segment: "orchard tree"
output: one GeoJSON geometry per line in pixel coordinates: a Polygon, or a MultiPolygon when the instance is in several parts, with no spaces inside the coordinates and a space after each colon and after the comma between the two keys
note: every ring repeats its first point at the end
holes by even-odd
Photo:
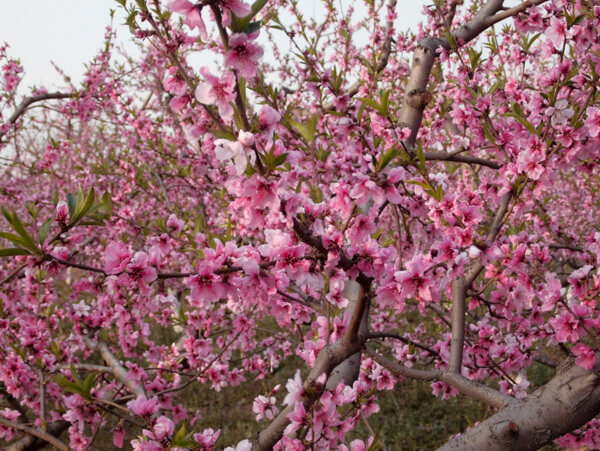
{"type": "Polygon", "coordinates": [[[0,436],[9,449],[103,449],[102,439],[136,450],[209,449],[378,449],[377,437],[346,438],[360,420],[378,412],[377,395],[405,379],[420,379],[444,400],[460,394],[490,405],[488,418],[448,441],[441,449],[535,449],[553,441],[566,448],[600,448],[600,337],[600,195],[600,8],[594,0],[434,0],[424,10],[424,21],[414,33],[399,32],[394,23],[404,6],[394,1],[320,2],[318,18],[304,17],[299,0],[202,0],[117,0],[140,51],[138,56],[117,55],[111,28],[79,87],[66,80],[59,93],[37,88],[24,96],[19,85],[23,69],[5,44],[0,49],[2,87],[0,204],[4,218],[0,234],[0,436]],[[273,385],[250,402],[261,432],[238,443],[210,428],[185,393],[208,388],[216,391],[248,381],[266,380],[286,361],[300,362],[284,388],[273,385]],[[555,376],[539,389],[530,388],[526,370],[534,363],[556,368],[555,376]]]}

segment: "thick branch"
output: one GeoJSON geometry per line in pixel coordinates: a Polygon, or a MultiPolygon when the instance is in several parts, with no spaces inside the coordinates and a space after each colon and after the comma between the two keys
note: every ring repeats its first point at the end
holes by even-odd
{"type": "MultiPolygon", "coordinates": [[[[437,54],[436,51],[440,46],[449,51],[453,50],[451,44],[446,39],[426,38],[419,42],[413,56],[413,63],[409,80],[405,90],[405,96],[399,116],[399,122],[411,129],[411,135],[405,142],[405,146],[409,149],[413,148],[422,121],[423,111],[430,97],[427,90],[430,74],[437,54]]],[[[516,7],[500,12],[504,0],[488,0],[472,18],[464,25],[451,33],[453,42],[460,47],[475,38],[485,30],[499,21],[517,14],[530,6],[540,4],[547,0],[527,1],[516,7]]]]}
{"type": "MultiPolygon", "coordinates": [[[[357,352],[335,367],[327,381],[326,389],[333,390],[342,382],[346,385],[351,386],[358,377],[360,369],[361,359],[361,352],[357,352]]],[[[358,309],[362,307],[361,302],[366,304],[367,300],[362,287],[355,281],[350,280],[345,283],[344,290],[344,297],[348,299],[349,303],[345,310],[350,312],[352,318],[354,317],[358,309]]],[[[366,336],[368,329],[368,307],[362,314],[359,321],[358,334],[362,336],[366,336]]],[[[354,336],[353,340],[357,339],[354,336]]]]}
{"type": "Polygon", "coordinates": [[[414,147],[423,116],[423,112],[426,105],[426,89],[429,81],[429,77],[436,57],[436,48],[447,46],[444,41],[433,38],[425,38],[419,42],[413,56],[413,62],[409,80],[405,90],[405,96],[401,110],[399,114],[399,123],[411,129],[411,136],[405,141],[406,148],[411,149],[414,147]]]}
{"type": "Polygon", "coordinates": [[[455,388],[463,394],[497,408],[503,408],[515,402],[515,399],[501,392],[481,383],[468,379],[461,375],[456,373],[446,372],[440,378],[440,380],[455,388]]]}
{"type": "Polygon", "coordinates": [[[452,439],[439,449],[444,451],[455,450],[467,451],[522,450],[535,450],[550,442],[556,438],[582,426],[600,412],[600,371],[599,364],[589,371],[575,365],[572,360],[567,360],[559,369],[555,378],[522,401],[512,403],[507,407],[463,434],[452,439]]]}
{"type": "Polygon", "coordinates": [[[483,402],[494,407],[503,408],[515,402],[513,398],[483,384],[468,379],[459,374],[447,372],[443,373],[437,370],[421,370],[407,367],[387,359],[371,349],[367,348],[364,352],[378,363],[388,369],[396,376],[429,381],[438,380],[442,381],[455,388],[465,395],[483,402]]]}
{"type": "MultiPolygon", "coordinates": [[[[335,368],[350,357],[360,352],[366,337],[358,334],[359,326],[354,333],[351,319],[351,324],[343,338],[332,344],[325,346],[318,355],[315,363],[303,385],[304,394],[300,400],[307,410],[319,399],[325,388],[325,383],[317,383],[317,379],[324,374],[329,378],[335,368]]],[[[282,410],[266,429],[259,434],[254,445],[253,450],[270,450],[280,439],[285,429],[290,422],[288,415],[294,410],[294,404],[282,410]]],[[[361,285],[353,317],[357,316],[361,321],[368,302],[367,289],[361,285]]]]}
{"type": "Polygon", "coordinates": [[[464,277],[460,277],[452,283],[452,308],[451,317],[452,331],[449,364],[449,369],[451,373],[460,374],[462,367],[465,331],[465,310],[466,290],[464,277]]]}
{"type": "MultiPolygon", "coordinates": [[[[303,384],[304,394],[299,402],[302,402],[307,410],[320,398],[324,388],[324,384],[317,383],[317,378],[324,374],[328,377],[335,367],[360,350],[362,343],[351,343],[344,339],[341,339],[330,345],[325,346],[320,352],[313,367],[303,384]]],[[[282,410],[276,418],[258,436],[254,444],[253,449],[262,451],[271,450],[275,444],[279,441],[285,429],[290,422],[288,415],[294,410],[294,404],[282,410]]]]}
{"type": "Polygon", "coordinates": [[[532,6],[537,6],[549,0],[526,0],[519,5],[505,10],[498,13],[493,16],[486,19],[487,28],[507,18],[512,17],[532,6]]]}
{"type": "Polygon", "coordinates": [[[101,355],[104,360],[111,369],[113,376],[133,393],[137,397],[145,394],[142,386],[136,383],[127,375],[128,371],[124,368],[120,362],[105,343],[94,343],[89,337],[83,337],[84,342],[90,349],[97,350],[101,355]]]}

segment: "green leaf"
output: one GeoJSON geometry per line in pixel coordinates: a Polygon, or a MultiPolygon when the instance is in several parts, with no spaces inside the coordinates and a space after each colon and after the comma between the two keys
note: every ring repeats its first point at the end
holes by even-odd
{"type": "Polygon", "coordinates": [[[381,103],[382,115],[384,112],[386,117],[387,116],[389,112],[389,98],[391,90],[385,90],[381,95],[380,100],[381,98],[381,103]]]}
{"type": "Polygon", "coordinates": [[[0,234],[3,237],[11,241],[16,244],[20,244],[24,247],[31,250],[35,253],[39,253],[40,252],[33,238],[27,231],[21,221],[17,215],[14,211],[10,212],[7,210],[3,209],[3,213],[9,222],[11,226],[19,236],[15,242],[15,238],[16,236],[9,233],[4,233],[0,234]]]}
{"type": "Polygon", "coordinates": [[[6,257],[22,255],[31,255],[31,252],[25,249],[21,248],[0,248],[0,257],[6,257]]]}
{"type": "Polygon", "coordinates": [[[314,203],[317,204],[323,202],[323,194],[321,190],[318,186],[310,185],[310,196],[314,203]]]}
{"type": "Polygon", "coordinates": [[[422,142],[419,142],[417,146],[416,155],[421,164],[421,166],[424,170],[426,167],[426,163],[425,154],[423,148],[422,142]]]}
{"type": "Polygon", "coordinates": [[[538,132],[536,128],[523,116],[515,112],[508,112],[510,113],[505,113],[504,116],[511,117],[515,119],[524,126],[527,130],[533,134],[538,135],[538,132]]]}
{"type": "Polygon", "coordinates": [[[246,34],[250,34],[254,33],[259,30],[263,22],[259,21],[254,21],[249,23],[244,27],[243,32],[246,34]]]}
{"type": "Polygon", "coordinates": [[[50,219],[49,219],[43,223],[38,232],[38,241],[40,245],[43,245],[49,233],[53,220],[51,217],[50,219]]]}
{"type": "Polygon", "coordinates": [[[95,194],[93,186],[84,198],[83,192],[80,190],[77,200],[77,204],[74,212],[70,220],[70,225],[74,225],[88,213],[92,207],[94,203],[95,199],[95,194]]]}
{"type": "Polygon", "coordinates": [[[8,224],[12,225],[12,216],[10,212],[5,207],[1,207],[1,210],[3,215],[8,223],[8,224]]]}
{"type": "Polygon", "coordinates": [[[17,235],[11,233],[5,232],[0,232],[0,237],[10,241],[14,244],[18,245],[19,246],[26,247],[25,243],[22,238],[17,235]]]}
{"type": "Polygon", "coordinates": [[[568,28],[570,28],[573,26],[578,24],[585,19],[586,16],[584,15],[578,15],[578,16],[571,18],[573,19],[568,20],[568,28]]]}
{"type": "Polygon", "coordinates": [[[170,443],[170,448],[196,448],[195,442],[191,440],[192,433],[187,434],[185,421],[174,435],[174,436],[170,443]]]}
{"type": "Polygon", "coordinates": [[[377,161],[376,170],[377,173],[384,169],[392,160],[401,154],[401,152],[394,146],[391,148],[380,157],[378,163],[377,161]]]}
{"type": "Polygon", "coordinates": [[[274,162],[274,166],[276,167],[284,163],[286,160],[288,154],[286,152],[275,157],[274,162]]]}
{"type": "Polygon", "coordinates": [[[385,112],[383,112],[383,109],[381,104],[370,98],[359,97],[356,99],[360,101],[364,104],[372,108],[378,112],[385,116],[385,112]]]}
{"type": "Polygon", "coordinates": [[[175,444],[175,443],[185,439],[186,433],[186,423],[184,422],[174,435],[172,441],[171,445],[175,444]]]}
{"type": "Polygon", "coordinates": [[[55,377],[54,381],[64,390],[71,393],[78,394],[85,398],[89,398],[89,396],[81,385],[80,381],[78,379],[74,382],[71,382],[68,378],[61,374],[55,377]]]}
{"type": "Polygon", "coordinates": [[[242,32],[249,33],[245,31],[252,20],[260,11],[266,4],[268,0],[257,0],[252,4],[250,13],[246,17],[241,18],[232,14],[232,18],[230,27],[232,31],[237,32],[242,32]]]}
{"type": "Polygon", "coordinates": [[[103,208],[109,216],[112,216],[113,212],[112,198],[111,197],[108,192],[105,192],[102,197],[102,204],[103,208]]]}
{"type": "Polygon", "coordinates": [[[96,373],[90,373],[83,382],[82,387],[83,391],[87,394],[85,398],[91,398],[91,391],[95,384],[98,374],[96,373]]]}
{"type": "Polygon", "coordinates": [[[62,352],[60,346],[56,341],[52,341],[50,344],[50,349],[53,354],[58,358],[61,358],[62,354],[62,352]]]}
{"type": "Polygon", "coordinates": [[[364,113],[365,107],[366,109],[366,104],[363,102],[362,102],[359,107],[359,109],[357,115],[357,121],[360,122],[364,113]]]}
{"type": "Polygon", "coordinates": [[[311,119],[304,123],[299,122],[291,119],[289,121],[294,129],[297,131],[306,142],[310,143],[314,142],[315,138],[317,125],[320,115],[316,113],[311,119]]]}
{"type": "Polygon", "coordinates": [[[69,210],[70,216],[72,216],[74,214],[77,203],[77,201],[74,195],[70,193],[68,193],[66,199],[67,197],[67,203],[69,210]]]}
{"type": "Polygon", "coordinates": [[[229,131],[224,130],[212,129],[207,129],[211,134],[217,138],[226,139],[231,141],[235,141],[236,137],[234,133],[229,131]]]}

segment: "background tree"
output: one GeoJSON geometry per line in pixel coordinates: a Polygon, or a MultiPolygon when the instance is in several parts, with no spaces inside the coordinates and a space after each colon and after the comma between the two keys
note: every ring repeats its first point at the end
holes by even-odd
{"type": "Polygon", "coordinates": [[[534,0],[508,5],[498,1],[433,1],[417,34],[401,34],[393,27],[399,5],[370,0],[358,12],[354,5],[324,1],[322,18],[306,20],[295,2],[223,0],[158,2],[118,0],[142,51],[139,59],[114,60],[111,30],[81,84],[52,94],[41,89],[22,99],[15,93],[23,70],[1,47],[3,122],[0,134],[3,162],[0,198],[4,215],[0,304],[0,391],[5,408],[0,413],[0,435],[14,449],[33,449],[49,443],[59,449],[93,449],[108,430],[115,446],[139,449],[211,449],[232,444],[238,449],[374,449],[382,445],[375,436],[349,441],[346,434],[378,410],[377,395],[405,378],[428,381],[442,399],[462,394],[490,405],[490,417],[446,443],[446,449],[534,449],[556,439],[562,447],[600,447],[595,416],[600,410],[597,298],[599,294],[598,163],[600,156],[600,116],[598,82],[600,7],[590,0],[534,0]],[[271,385],[252,402],[261,433],[236,444],[209,427],[187,394],[207,386],[216,391],[248,381],[267,379],[296,354],[303,362],[284,388],[271,385]],[[538,390],[528,390],[527,368],[535,361],[557,369],[555,377],[538,390]],[[194,71],[188,61],[197,52],[218,62],[194,71]],[[362,44],[355,38],[366,29],[369,38],[362,44]]]}

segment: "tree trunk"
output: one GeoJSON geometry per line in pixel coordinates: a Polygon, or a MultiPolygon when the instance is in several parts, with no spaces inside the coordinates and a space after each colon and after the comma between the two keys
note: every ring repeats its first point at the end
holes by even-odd
{"type": "Polygon", "coordinates": [[[573,359],[567,359],[559,368],[555,377],[524,400],[510,405],[488,419],[459,436],[450,440],[438,450],[455,450],[484,450],[488,451],[499,450],[535,450],[557,438],[584,425],[600,412],[600,367],[598,363],[589,371],[575,365],[573,359]]]}

